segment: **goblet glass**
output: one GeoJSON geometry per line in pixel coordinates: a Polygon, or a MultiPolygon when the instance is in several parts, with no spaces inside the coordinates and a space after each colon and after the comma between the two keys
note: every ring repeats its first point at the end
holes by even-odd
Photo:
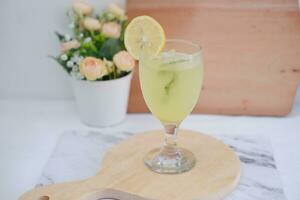
{"type": "Polygon", "coordinates": [[[179,125],[193,109],[197,102],[200,92],[203,80],[203,66],[201,48],[197,45],[188,41],[176,39],[167,40],[164,48],[158,55],[152,56],[141,54],[139,62],[140,80],[143,96],[149,109],[160,121],[164,127],[165,137],[164,143],[160,149],[154,149],[147,154],[144,161],[148,168],[158,173],[162,173],[175,174],[184,172],[189,170],[195,165],[196,160],[192,152],[177,146],[177,134],[179,125]]]}

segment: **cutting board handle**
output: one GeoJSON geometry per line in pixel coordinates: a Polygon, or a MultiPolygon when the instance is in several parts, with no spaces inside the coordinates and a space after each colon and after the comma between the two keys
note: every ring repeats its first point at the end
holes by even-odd
{"type": "Polygon", "coordinates": [[[87,184],[83,184],[87,181],[81,181],[77,182],[59,184],[55,184],[43,187],[37,188],[28,192],[21,196],[19,200],[100,200],[104,199],[125,200],[151,200],[142,197],[125,192],[119,190],[106,188],[95,188],[98,186],[87,184]],[[74,193],[77,193],[76,197],[74,199],[74,193]],[[73,195],[67,195],[68,193],[73,195]],[[63,193],[66,195],[61,195],[63,193]],[[83,186],[86,185],[87,187],[83,186]],[[70,198],[67,197],[70,196],[70,198]]]}
{"type": "Polygon", "coordinates": [[[32,190],[27,192],[20,197],[19,200],[69,200],[68,196],[73,196],[71,200],[75,200],[73,194],[76,193],[78,197],[78,199],[84,194],[88,193],[91,189],[85,187],[81,187],[85,181],[76,181],[78,182],[73,182],[54,184],[50,185],[36,188],[32,190]],[[68,195],[68,194],[72,194],[73,195],[68,195]]]}
{"type": "Polygon", "coordinates": [[[102,200],[106,199],[123,200],[151,200],[135,195],[131,194],[117,190],[113,189],[99,189],[84,195],[80,198],[77,200],[102,200]]]}

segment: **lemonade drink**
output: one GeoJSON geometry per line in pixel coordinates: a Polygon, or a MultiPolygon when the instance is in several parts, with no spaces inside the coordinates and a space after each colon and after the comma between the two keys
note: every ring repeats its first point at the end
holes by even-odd
{"type": "Polygon", "coordinates": [[[152,57],[147,56],[141,57],[139,66],[141,86],[144,98],[150,110],[158,119],[164,123],[174,123],[178,125],[193,109],[198,99],[203,79],[203,67],[201,55],[189,54],[172,51],[160,53],[158,56],[152,57]]]}
{"type": "Polygon", "coordinates": [[[124,42],[127,50],[133,58],[139,60],[140,79],[143,96],[149,109],[162,123],[164,128],[165,136],[164,142],[161,148],[152,149],[144,157],[144,164],[151,170],[158,173],[167,174],[178,174],[188,171],[194,167],[196,163],[196,158],[192,152],[184,148],[178,147],[177,142],[177,138],[178,128],[183,119],[191,112],[197,101],[201,89],[203,78],[203,72],[202,55],[200,47],[196,44],[185,40],[176,39],[166,40],[164,29],[156,20],[149,16],[138,16],[129,23],[124,34],[124,42]]]}

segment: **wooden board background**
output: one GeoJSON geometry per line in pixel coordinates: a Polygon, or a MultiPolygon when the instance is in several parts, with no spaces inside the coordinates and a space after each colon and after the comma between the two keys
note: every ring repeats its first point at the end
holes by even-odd
{"type": "MultiPolygon", "coordinates": [[[[150,15],[159,21],[165,29],[168,38],[180,38],[194,41],[202,46],[204,57],[205,70],[204,77],[204,85],[198,103],[194,109],[194,113],[231,114],[254,115],[270,115],[279,116],[286,115],[291,111],[297,87],[300,81],[300,17],[297,0],[177,0],[127,0],[127,11],[130,18],[140,15],[150,15]]],[[[137,69],[133,78],[129,104],[129,112],[149,112],[144,102],[140,88],[137,69]]]]}

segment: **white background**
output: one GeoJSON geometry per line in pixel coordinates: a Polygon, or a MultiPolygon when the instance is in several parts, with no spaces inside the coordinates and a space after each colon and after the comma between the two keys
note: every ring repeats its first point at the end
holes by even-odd
{"type": "MultiPolygon", "coordinates": [[[[49,55],[57,55],[59,52],[59,44],[54,32],[55,30],[64,32],[71,31],[67,27],[69,21],[66,15],[66,11],[70,8],[72,0],[1,0],[0,3],[0,98],[29,98],[52,99],[70,99],[72,95],[68,81],[68,76],[56,62],[47,57],[49,55]]],[[[104,8],[108,2],[116,2],[123,6],[126,0],[116,0],[112,1],[106,0],[86,0],[91,4],[96,7],[98,11],[104,8]]]]}

